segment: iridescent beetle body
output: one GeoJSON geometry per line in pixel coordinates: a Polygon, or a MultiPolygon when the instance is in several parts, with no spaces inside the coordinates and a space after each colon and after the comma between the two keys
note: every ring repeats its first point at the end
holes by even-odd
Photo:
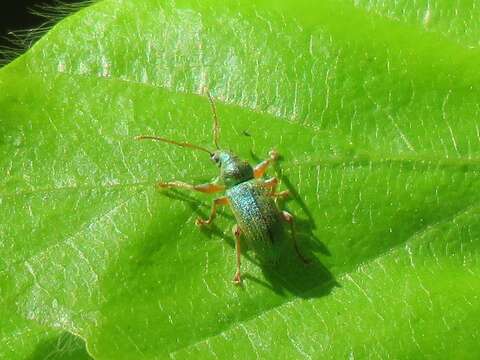
{"type": "Polygon", "coordinates": [[[278,260],[281,250],[283,231],[282,221],[280,213],[273,199],[269,194],[262,186],[262,182],[255,179],[251,179],[226,190],[226,194],[238,225],[249,247],[253,249],[261,261],[274,262],[278,260]]]}
{"type": "Polygon", "coordinates": [[[253,249],[260,259],[265,260],[275,260],[278,256],[277,246],[281,237],[282,226],[280,214],[270,191],[264,187],[264,181],[254,178],[254,169],[246,162],[241,160],[233,154],[219,150],[215,156],[218,160],[221,170],[220,178],[226,188],[225,194],[236,219],[238,227],[243,234],[248,246],[253,249]]]}
{"type": "Polygon", "coordinates": [[[302,261],[307,262],[302,256],[298,250],[293,223],[293,216],[287,212],[279,210],[276,203],[276,198],[288,196],[288,191],[276,192],[278,181],[275,177],[265,180],[261,179],[270,164],[278,158],[276,151],[270,151],[269,158],[259,164],[253,168],[249,163],[240,159],[229,151],[220,150],[218,145],[219,129],[215,105],[209,93],[207,92],[211,105],[214,117],[214,140],[217,150],[211,151],[199,146],[188,143],[182,143],[155,136],[138,136],[137,139],[150,139],[169,143],[179,146],[191,148],[207,152],[220,169],[220,175],[216,182],[205,184],[193,185],[178,181],[157,183],[160,188],[180,188],[208,193],[225,191],[225,195],[214,200],[209,218],[195,220],[198,226],[209,225],[216,216],[216,208],[221,205],[230,205],[237,223],[232,229],[236,240],[237,269],[233,282],[237,284],[241,284],[241,248],[240,239],[242,235],[248,245],[257,255],[261,262],[273,262],[277,261],[285,244],[283,237],[283,221],[290,224],[296,252],[302,261]]]}

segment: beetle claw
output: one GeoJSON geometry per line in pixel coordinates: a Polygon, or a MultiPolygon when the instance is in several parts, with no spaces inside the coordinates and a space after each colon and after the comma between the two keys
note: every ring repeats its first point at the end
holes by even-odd
{"type": "Polygon", "coordinates": [[[273,160],[277,160],[279,156],[279,153],[275,150],[271,150],[269,153],[270,158],[273,160]]]}
{"type": "Polygon", "coordinates": [[[203,219],[199,218],[198,217],[195,221],[195,225],[199,227],[203,227],[205,225],[209,223],[203,219]]]}
{"type": "Polygon", "coordinates": [[[241,276],[240,272],[237,271],[232,281],[235,285],[240,285],[242,282],[241,276]]]}

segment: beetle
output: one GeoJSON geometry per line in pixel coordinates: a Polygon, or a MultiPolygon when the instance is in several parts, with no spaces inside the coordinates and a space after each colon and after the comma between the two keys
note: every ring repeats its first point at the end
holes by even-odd
{"type": "Polygon", "coordinates": [[[283,234],[283,222],[289,223],[295,250],[298,256],[304,263],[308,263],[299,250],[295,231],[293,215],[284,210],[279,210],[276,199],[289,196],[289,190],[276,192],[279,180],[275,177],[264,180],[263,176],[268,168],[279,156],[276,150],[270,150],[268,158],[254,167],[231,152],[221,149],[219,145],[219,134],[220,130],[216,107],[211,94],[206,90],[213,116],[213,139],[216,150],[212,151],[203,147],[186,142],[180,142],[157,136],[145,135],[136,136],[136,140],[154,140],[205,152],[210,155],[211,160],[220,168],[220,176],[210,183],[193,185],[180,181],[160,182],[156,184],[161,189],[176,188],[207,193],[215,193],[224,191],[224,195],[213,200],[211,210],[208,219],[197,218],[195,222],[199,227],[211,224],[216,216],[218,206],[230,205],[237,223],[231,228],[235,238],[236,260],[236,272],[233,279],[233,283],[238,284],[242,283],[241,267],[241,237],[243,236],[249,248],[253,249],[256,254],[262,262],[278,260],[284,247],[283,234]]]}

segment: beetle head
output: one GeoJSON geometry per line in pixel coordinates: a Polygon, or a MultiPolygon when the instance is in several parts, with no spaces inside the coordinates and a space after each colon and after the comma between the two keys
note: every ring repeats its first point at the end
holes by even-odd
{"type": "Polygon", "coordinates": [[[252,179],[254,176],[253,169],[249,163],[242,160],[232,153],[227,151],[221,150],[216,150],[211,157],[212,161],[217,164],[220,168],[220,179],[222,180],[226,187],[231,187],[248,180],[252,179]]]}

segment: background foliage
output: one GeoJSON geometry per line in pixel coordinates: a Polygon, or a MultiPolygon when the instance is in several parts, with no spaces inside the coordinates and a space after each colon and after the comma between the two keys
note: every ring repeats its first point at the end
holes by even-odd
{"type": "Polygon", "coordinates": [[[479,124],[479,10],[474,1],[363,1],[331,0],[313,4],[308,1],[217,1],[103,0],[63,20],[25,54],[0,70],[0,264],[0,354],[2,358],[97,359],[170,358],[387,358],[473,358],[479,350],[479,210],[480,131],[479,124]],[[258,162],[274,146],[284,157],[274,170],[294,196],[285,206],[297,216],[301,247],[314,263],[304,268],[292,254],[276,269],[260,268],[250,256],[244,260],[245,284],[241,289],[230,284],[235,266],[230,212],[224,211],[213,228],[199,232],[193,220],[208,213],[210,198],[178,192],[159,193],[152,185],[159,180],[206,181],[216,175],[216,169],[203,154],[161,144],[133,142],[133,136],[146,133],[211,146],[211,113],[201,90],[207,84],[216,98],[222,126],[221,144],[248,159],[258,162]]]}

